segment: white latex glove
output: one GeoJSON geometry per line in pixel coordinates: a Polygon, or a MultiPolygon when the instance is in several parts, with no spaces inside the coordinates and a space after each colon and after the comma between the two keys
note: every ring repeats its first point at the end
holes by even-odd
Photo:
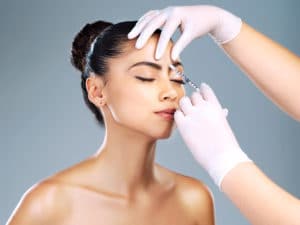
{"type": "Polygon", "coordinates": [[[138,21],[134,28],[130,32],[128,35],[129,40],[139,36],[136,43],[136,48],[142,48],[150,37],[151,37],[154,31],[162,27],[162,32],[159,40],[155,56],[158,60],[162,55],[171,37],[178,27],[181,29],[182,34],[172,50],[172,58],[173,60],[177,59],[182,50],[193,40],[205,34],[209,33],[211,36],[217,43],[222,44],[228,42],[237,36],[240,31],[242,22],[241,19],[222,9],[214,6],[206,5],[199,5],[195,6],[184,6],[168,7],[162,10],[152,10],[143,15],[138,21]]]}
{"type": "Polygon", "coordinates": [[[191,99],[185,96],[179,101],[180,109],[175,112],[175,121],[183,139],[195,158],[200,164],[210,175],[214,181],[220,188],[223,179],[226,174],[239,163],[244,162],[251,161],[241,149],[236,139],[226,118],[226,115],[212,89],[207,84],[201,84],[200,88],[200,92],[194,92],[191,99]]]}

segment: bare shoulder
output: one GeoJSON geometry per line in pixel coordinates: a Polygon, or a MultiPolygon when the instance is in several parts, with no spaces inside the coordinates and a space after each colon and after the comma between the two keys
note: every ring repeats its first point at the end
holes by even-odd
{"type": "Polygon", "coordinates": [[[61,224],[62,221],[68,207],[68,200],[63,187],[61,185],[50,180],[45,180],[31,187],[22,197],[19,203],[8,221],[7,225],[27,225],[44,224],[44,225],[51,224],[53,225],[57,224],[61,224]]]}
{"type": "Polygon", "coordinates": [[[189,202],[194,201],[192,202],[196,201],[199,203],[206,203],[212,201],[212,195],[210,189],[201,181],[192,177],[187,176],[180,174],[176,174],[177,184],[177,188],[178,192],[183,199],[185,200],[185,198],[189,202]]]}
{"type": "Polygon", "coordinates": [[[204,183],[197,179],[174,172],[176,181],[176,193],[177,197],[183,206],[185,210],[189,213],[191,217],[195,218],[196,224],[207,225],[214,225],[214,207],[213,198],[212,194],[210,190],[204,183]]]}
{"type": "Polygon", "coordinates": [[[196,203],[202,205],[202,204],[206,206],[206,203],[211,203],[212,205],[213,198],[212,200],[212,195],[210,189],[201,181],[195,178],[178,173],[170,170],[162,166],[157,164],[157,165],[161,171],[165,174],[168,174],[165,176],[170,178],[174,181],[176,188],[176,193],[181,199],[189,204],[192,202],[196,204],[196,203]]]}
{"type": "Polygon", "coordinates": [[[176,175],[178,181],[177,184],[177,192],[180,199],[184,206],[193,217],[195,218],[196,224],[207,225],[214,225],[214,210],[213,197],[211,192],[207,186],[201,181],[191,177],[186,176],[179,174],[176,175]]]}
{"type": "Polygon", "coordinates": [[[30,225],[41,224],[46,225],[50,224],[52,225],[59,224],[61,225],[64,220],[70,213],[72,197],[72,192],[70,192],[70,187],[80,186],[81,183],[84,183],[82,178],[86,172],[86,160],[56,173],[42,181],[34,185],[26,191],[8,221],[6,225],[30,225]]]}

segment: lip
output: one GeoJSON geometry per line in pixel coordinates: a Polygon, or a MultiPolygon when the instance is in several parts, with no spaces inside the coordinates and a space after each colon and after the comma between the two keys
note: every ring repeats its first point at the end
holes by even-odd
{"type": "Polygon", "coordinates": [[[171,108],[167,109],[165,109],[160,111],[156,111],[155,114],[156,114],[167,120],[172,121],[170,120],[174,120],[174,114],[176,110],[177,109],[171,108]]]}

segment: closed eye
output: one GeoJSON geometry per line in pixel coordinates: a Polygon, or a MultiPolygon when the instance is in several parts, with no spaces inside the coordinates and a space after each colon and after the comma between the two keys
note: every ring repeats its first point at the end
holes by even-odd
{"type": "Polygon", "coordinates": [[[135,76],[135,78],[144,82],[150,82],[156,80],[153,78],[148,78],[137,76],[135,76]]]}
{"type": "MultiPolygon", "coordinates": [[[[139,76],[135,76],[135,78],[141,81],[146,82],[151,82],[155,80],[154,78],[148,78],[139,76]]],[[[184,81],[184,80],[171,79],[172,82],[176,82],[176,83],[184,85],[185,84],[186,84],[184,81]]]]}
{"type": "Polygon", "coordinates": [[[183,85],[187,83],[184,82],[184,80],[178,80],[172,79],[174,80],[170,80],[172,81],[183,85]]]}

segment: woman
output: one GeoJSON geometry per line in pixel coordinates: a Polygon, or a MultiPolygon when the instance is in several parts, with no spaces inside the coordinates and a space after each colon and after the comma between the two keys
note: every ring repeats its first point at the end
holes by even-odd
{"type": "Polygon", "coordinates": [[[135,49],[135,40],[127,40],[127,34],[134,26],[136,22],[124,22],[113,25],[107,22],[99,21],[92,24],[87,24],[75,37],[72,50],[72,63],[82,74],[82,89],[85,102],[95,115],[96,119],[105,126],[105,136],[102,144],[96,154],[76,165],[52,176],[32,187],[24,196],[9,221],[8,225],[61,224],[67,225],[82,224],[174,224],[195,224],[210,225],[214,224],[213,205],[212,197],[207,187],[199,181],[170,171],[154,162],[156,141],[169,137],[174,126],[174,112],[178,108],[179,100],[184,95],[183,80],[169,69],[171,63],[180,71],[184,70],[180,61],[172,61],[169,53],[173,43],[169,42],[166,52],[160,60],[155,60],[154,56],[156,45],[160,34],[157,30],[144,48],[140,50],[135,49]]]}

